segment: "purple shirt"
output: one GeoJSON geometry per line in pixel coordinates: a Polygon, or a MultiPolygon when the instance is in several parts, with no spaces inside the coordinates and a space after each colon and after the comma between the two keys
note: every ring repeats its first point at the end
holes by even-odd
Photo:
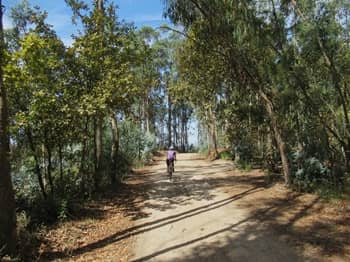
{"type": "Polygon", "coordinates": [[[174,159],[176,152],[173,150],[169,150],[167,153],[167,159],[170,160],[174,160],[174,159]]]}

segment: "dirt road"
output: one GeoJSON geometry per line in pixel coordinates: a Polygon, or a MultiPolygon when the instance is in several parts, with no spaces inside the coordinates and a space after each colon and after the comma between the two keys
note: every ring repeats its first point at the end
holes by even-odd
{"type": "MultiPolygon", "coordinates": [[[[228,162],[219,160],[214,162],[205,161],[195,154],[180,154],[175,165],[175,171],[172,182],[167,178],[163,161],[152,167],[147,175],[149,184],[152,184],[148,191],[148,200],[143,203],[142,218],[137,221],[137,225],[142,229],[142,234],[138,234],[134,248],[134,255],[132,261],[254,261],[305,261],[293,249],[288,246],[282,238],[259,224],[259,216],[264,215],[264,210],[261,214],[248,212],[247,203],[244,199],[264,190],[264,182],[260,179],[246,183],[242,177],[232,176],[233,165],[228,162]],[[239,188],[232,190],[236,183],[239,183],[239,188]]],[[[253,205],[258,203],[249,203],[253,205]]]]}
{"type": "Polygon", "coordinates": [[[137,261],[212,261],[216,262],[227,261],[323,261],[350,262],[350,201],[346,199],[340,200],[324,201],[316,195],[294,192],[285,188],[282,182],[269,179],[257,169],[246,172],[235,169],[231,162],[221,160],[207,161],[196,154],[180,154],[175,167],[176,171],[171,182],[166,175],[163,155],[152,165],[139,170],[121,185],[106,191],[100,198],[87,203],[81,211],[80,217],[53,227],[43,234],[45,240],[40,249],[42,253],[37,261],[118,261],[122,262],[137,261]]]}

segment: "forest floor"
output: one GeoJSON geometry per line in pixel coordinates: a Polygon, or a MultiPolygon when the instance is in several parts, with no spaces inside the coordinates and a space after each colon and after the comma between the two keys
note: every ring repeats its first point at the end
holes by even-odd
{"type": "Polygon", "coordinates": [[[41,247],[41,260],[70,261],[250,261],[350,261],[350,200],[325,201],[316,195],[293,192],[286,189],[281,181],[267,181],[263,172],[256,170],[246,172],[237,170],[231,162],[222,160],[208,161],[197,154],[179,154],[172,181],[167,177],[164,156],[159,156],[152,165],[140,170],[134,175],[126,180],[124,185],[114,193],[106,193],[104,197],[89,204],[79,218],[49,230],[41,247]]]}

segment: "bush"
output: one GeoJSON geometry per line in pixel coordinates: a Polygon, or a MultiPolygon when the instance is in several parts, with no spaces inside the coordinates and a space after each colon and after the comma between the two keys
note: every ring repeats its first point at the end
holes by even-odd
{"type": "Polygon", "coordinates": [[[254,148],[252,144],[248,143],[240,142],[242,143],[237,144],[237,145],[234,149],[234,150],[239,156],[240,161],[247,162],[251,162],[253,158],[254,154],[254,148]]]}
{"type": "MultiPolygon", "coordinates": [[[[18,246],[19,248],[18,253],[19,253],[21,257],[31,257],[33,256],[33,252],[35,252],[35,248],[38,242],[38,238],[37,237],[34,233],[29,230],[29,228],[31,221],[30,217],[29,217],[25,211],[20,211],[22,212],[17,213],[17,224],[18,246]]],[[[18,261],[23,261],[19,259],[18,259],[18,261]]],[[[13,261],[17,261],[15,260],[10,260],[13,261]]]]}
{"type": "Polygon", "coordinates": [[[305,159],[306,160],[298,159],[300,155],[296,155],[299,166],[293,177],[293,183],[298,190],[310,192],[310,191],[314,191],[321,186],[325,186],[329,187],[332,183],[332,178],[330,170],[321,163],[317,158],[313,157],[305,159]]]}
{"type": "Polygon", "coordinates": [[[244,161],[241,160],[237,162],[236,165],[238,168],[239,169],[243,171],[248,172],[252,170],[252,166],[251,163],[244,161]]]}
{"type": "Polygon", "coordinates": [[[219,159],[228,160],[232,160],[233,158],[233,157],[232,153],[226,150],[225,151],[221,151],[219,154],[219,159]]]}
{"type": "Polygon", "coordinates": [[[150,161],[153,155],[157,148],[156,138],[154,134],[148,133],[143,133],[136,124],[130,121],[126,120],[121,123],[119,127],[120,137],[120,152],[128,161],[130,163],[134,165],[141,165],[150,161]]]}
{"type": "Polygon", "coordinates": [[[198,151],[199,154],[207,155],[208,153],[208,145],[206,144],[199,146],[198,151]]]}

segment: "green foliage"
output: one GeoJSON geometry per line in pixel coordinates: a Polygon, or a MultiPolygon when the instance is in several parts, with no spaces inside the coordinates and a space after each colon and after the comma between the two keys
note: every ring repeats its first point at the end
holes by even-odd
{"type": "MultiPolygon", "coordinates": [[[[321,1],[315,2],[301,1],[297,3],[293,1],[275,2],[249,1],[242,4],[236,1],[215,1],[199,0],[195,2],[179,0],[167,0],[166,11],[171,20],[184,26],[187,38],[180,47],[177,55],[178,69],[182,81],[180,93],[191,101],[200,117],[200,121],[210,134],[213,129],[224,129],[229,143],[243,162],[252,162],[258,159],[272,170],[276,171],[282,167],[286,183],[290,174],[290,170],[294,168],[288,156],[294,151],[302,148],[305,159],[318,158],[320,163],[327,163],[335,182],[349,170],[350,148],[350,126],[348,86],[348,71],[343,65],[349,65],[349,4],[345,1],[321,1]]],[[[326,171],[305,160],[300,162],[298,178],[307,180],[307,187],[315,188],[311,184],[317,173],[325,175],[326,171]],[[313,174],[308,178],[307,173],[313,174]]]]}
{"type": "Polygon", "coordinates": [[[61,221],[63,221],[67,219],[68,217],[68,204],[66,199],[62,199],[64,200],[60,201],[58,209],[58,219],[61,221]]]}
{"type": "Polygon", "coordinates": [[[308,158],[300,162],[301,166],[296,172],[295,171],[293,184],[295,185],[298,190],[307,191],[313,191],[321,186],[324,186],[330,188],[333,181],[330,170],[322,164],[319,160],[314,157],[308,158]]]}
{"type": "Polygon", "coordinates": [[[204,144],[201,144],[198,149],[198,153],[202,154],[203,155],[208,155],[208,145],[204,144]]]}
{"type": "Polygon", "coordinates": [[[222,150],[219,154],[219,158],[225,160],[232,160],[233,158],[233,157],[232,153],[227,150],[223,151],[222,150]]]}
{"type": "Polygon", "coordinates": [[[157,148],[155,135],[148,133],[144,134],[137,125],[128,120],[126,120],[121,123],[120,127],[120,140],[121,154],[127,159],[129,163],[135,164],[139,166],[150,161],[153,154],[157,148]]]}
{"type": "Polygon", "coordinates": [[[235,163],[236,167],[242,171],[249,172],[252,170],[252,165],[251,163],[240,160],[239,161],[235,163]]]}

